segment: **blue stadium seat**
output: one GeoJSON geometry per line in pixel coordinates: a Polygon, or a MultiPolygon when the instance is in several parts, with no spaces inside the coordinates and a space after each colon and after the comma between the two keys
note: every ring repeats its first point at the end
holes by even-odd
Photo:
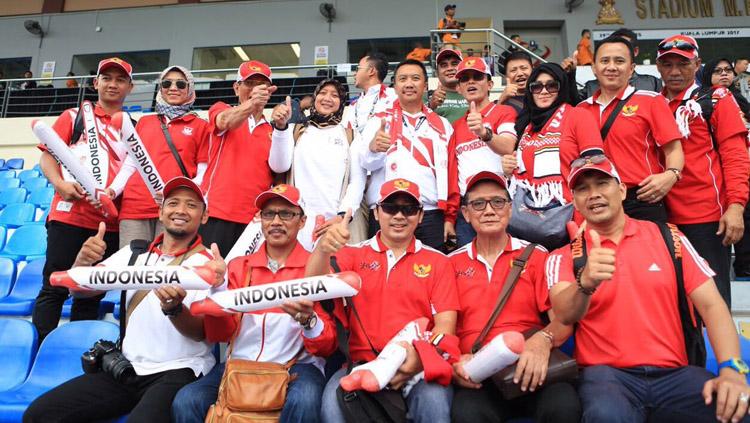
{"type": "Polygon", "coordinates": [[[46,227],[42,225],[31,224],[18,227],[10,238],[5,246],[0,252],[0,257],[7,257],[17,262],[24,260],[30,261],[39,256],[45,256],[47,244],[46,227]]]}
{"type": "Polygon", "coordinates": [[[29,170],[24,170],[19,173],[17,177],[23,182],[24,182],[29,179],[33,178],[37,178],[41,176],[40,172],[34,169],[27,169],[29,170]]]}
{"type": "Polygon", "coordinates": [[[30,262],[18,272],[18,276],[9,295],[0,299],[0,316],[7,316],[11,315],[18,316],[30,316],[38,293],[42,285],[42,271],[45,263],[45,259],[35,260],[30,262]]]}
{"type": "Polygon", "coordinates": [[[40,177],[35,177],[27,179],[23,183],[23,187],[30,192],[44,188],[48,186],[48,182],[46,178],[40,177]]]}
{"type": "Polygon", "coordinates": [[[80,356],[99,339],[106,339],[114,341],[119,336],[118,326],[110,322],[98,321],[75,321],[62,325],[50,333],[42,343],[28,378],[23,384],[14,389],[4,392],[0,392],[0,421],[20,421],[24,411],[32,401],[52,388],[64,382],[82,374],[80,356]]]}
{"type": "MultiPolygon", "coordinates": [[[[707,357],[706,362],[706,369],[712,373],[718,375],[718,362],[707,335],[707,331],[704,328],[703,334],[706,347],[706,353],[707,357]]],[[[741,335],[739,336],[740,346],[740,354],[742,359],[747,362],[750,361],[750,340],[741,335]]],[[[750,382],[750,377],[748,377],[748,381],[750,382]]]]}
{"type": "Polygon", "coordinates": [[[38,208],[36,220],[31,224],[37,224],[44,225],[46,224],[46,220],[49,214],[49,210],[48,208],[46,209],[39,209],[38,208]]]}
{"type": "Polygon", "coordinates": [[[54,195],[54,188],[50,187],[45,187],[34,190],[32,190],[28,198],[27,202],[36,206],[43,209],[48,209],[54,195]]]}
{"type": "Polygon", "coordinates": [[[7,238],[7,228],[0,226],[0,244],[2,244],[2,247],[0,247],[0,251],[4,246],[5,242],[7,238]]]}
{"type": "Polygon", "coordinates": [[[100,309],[104,311],[105,314],[109,312],[113,312],[119,306],[120,300],[120,291],[108,291],[105,295],[100,304],[100,309]]]}
{"type": "MultiPolygon", "coordinates": [[[[15,272],[16,268],[15,264],[10,259],[6,258],[0,258],[0,298],[7,296],[11,291],[15,277],[15,272]]],[[[0,342],[0,346],[2,345],[0,342]]]]}
{"type": "Polygon", "coordinates": [[[22,158],[11,158],[6,161],[4,165],[4,169],[19,169],[17,170],[23,169],[24,165],[24,159],[22,158]]]}
{"type": "MultiPolygon", "coordinates": [[[[0,169],[4,168],[5,164],[5,159],[0,159],[0,169]]],[[[41,169],[40,166],[39,169],[41,169]]],[[[38,167],[38,164],[37,165],[38,167]]]]}
{"type": "MultiPolygon", "coordinates": [[[[102,319],[105,314],[113,311],[113,301],[109,300],[105,301],[106,297],[113,292],[117,293],[117,303],[119,306],[119,291],[112,291],[108,291],[105,296],[100,303],[99,308],[98,319],[102,319]]],[[[73,298],[69,297],[63,304],[61,316],[65,318],[69,318],[71,313],[73,298]]]]}
{"type": "Polygon", "coordinates": [[[16,176],[16,171],[14,170],[0,170],[0,178],[15,178],[16,176]]]}
{"type": "Polygon", "coordinates": [[[27,194],[26,189],[22,188],[8,188],[0,191],[0,208],[3,208],[9,204],[16,203],[21,203],[25,202],[27,194]]]}
{"type": "Polygon", "coordinates": [[[6,391],[17,387],[25,381],[31,367],[37,347],[37,334],[35,328],[31,322],[20,319],[0,319],[0,357],[2,357],[2,361],[0,361],[0,392],[6,391]]]}
{"type": "Polygon", "coordinates": [[[28,223],[33,222],[34,220],[36,208],[33,204],[25,203],[15,203],[9,205],[0,211],[0,225],[9,228],[16,228],[28,223]]]}
{"type": "Polygon", "coordinates": [[[16,178],[1,178],[0,181],[0,191],[1,191],[12,188],[19,188],[21,184],[20,180],[16,178]]]}

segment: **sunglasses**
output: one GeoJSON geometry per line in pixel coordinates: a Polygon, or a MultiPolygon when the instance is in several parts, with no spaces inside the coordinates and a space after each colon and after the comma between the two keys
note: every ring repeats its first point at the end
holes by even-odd
{"type": "Polygon", "coordinates": [[[560,82],[553,80],[544,83],[537,81],[531,83],[527,86],[532,94],[540,94],[545,88],[549,94],[554,94],[560,92],[560,82]]]}
{"type": "Polygon", "coordinates": [[[570,166],[571,170],[577,169],[583,167],[584,165],[591,164],[595,165],[603,163],[608,160],[606,156],[602,154],[584,157],[576,159],[572,161],[570,166]]]}
{"type": "Polygon", "coordinates": [[[672,41],[660,43],[657,48],[659,52],[667,51],[672,49],[676,49],[688,52],[691,52],[697,49],[697,47],[689,42],[684,40],[672,40],[672,41]]]}
{"type": "Polygon", "coordinates": [[[725,74],[723,73],[729,74],[733,74],[734,72],[733,68],[729,67],[725,67],[723,68],[715,68],[712,73],[718,75],[725,74]]]}
{"type": "Polygon", "coordinates": [[[469,72],[461,75],[457,80],[461,83],[465,83],[471,80],[476,81],[481,81],[486,79],[486,75],[478,72],[469,72]]]}
{"type": "Polygon", "coordinates": [[[161,88],[164,89],[168,89],[172,87],[174,85],[176,85],[178,89],[182,90],[187,88],[188,84],[188,82],[184,80],[163,80],[161,83],[161,88]]]}
{"type": "Polygon", "coordinates": [[[420,205],[408,204],[383,203],[379,204],[382,211],[388,214],[394,216],[401,212],[404,216],[408,217],[417,215],[422,208],[420,205]]]}
{"type": "Polygon", "coordinates": [[[506,205],[512,202],[508,199],[497,197],[489,200],[479,199],[468,202],[472,209],[476,211],[484,211],[488,204],[495,210],[500,210],[504,209],[506,205]]]}
{"type": "Polygon", "coordinates": [[[274,220],[277,214],[282,221],[289,221],[293,219],[297,216],[301,216],[303,213],[286,210],[281,210],[277,211],[271,210],[264,210],[260,212],[261,219],[266,221],[270,221],[274,220]]]}

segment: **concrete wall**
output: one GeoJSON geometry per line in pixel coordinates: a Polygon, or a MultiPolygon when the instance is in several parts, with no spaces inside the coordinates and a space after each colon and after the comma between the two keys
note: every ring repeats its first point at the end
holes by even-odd
{"type": "MultiPolygon", "coordinates": [[[[331,63],[347,62],[347,39],[425,36],[442,14],[443,0],[334,0],[338,15],[328,33],[328,25],[318,11],[321,0],[260,0],[254,1],[151,7],[54,14],[31,17],[39,20],[47,33],[40,48],[39,38],[24,31],[23,22],[28,16],[0,18],[0,58],[32,56],[32,68],[37,76],[43,61],[56,61],[55,76],[62,76],[70,70],[73,54],[164,49],[171,49],[170,63],[191,66],[193,47],[292,42],[301,42],[301,64],[312,64],[315,45],[328,45],[331,63]],[[94,32],[97,26],[102,28],[102,32],[94,32]]],[[[515,29],[553,27],[560,29],[563,55],[576,46],[582,27],[594,30],[613,29],[620,25],[599,26],[594,24],[600,7],[597,1],[587,0],[570,14],[564,6],[564,0],[469,0],[459,4],[457,17],[489,17],[496,28],[502,31],[505,21],[515,29]]],[[[678,28],[729,28],[749,26],[750,0],[619,0],[615,4],[627,26],[637,29],[678,28]],[[684,18],[681,7],[700,3],[712,5],[713,17],[684,18]],[[737,9],[724,10],[727,3],[736,5],[737,9]],[[652,3],[656,13],[652,19],[652,3]]]]}

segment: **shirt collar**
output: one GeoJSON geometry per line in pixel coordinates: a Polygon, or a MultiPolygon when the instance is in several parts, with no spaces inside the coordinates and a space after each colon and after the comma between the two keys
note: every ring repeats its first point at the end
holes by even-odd
{"type": "MultiPolygon", "coordinates": [[[[520,240],[511,236],[508,234],[505,236],[508,237],[508,241],[503,249],[503,253],[507,252],[516,251],[520,249],[525,247],[524,243],[520,240]]],[[[467,249],[467,253],[469,257],[473,260],[478,260],[478,256],[476,252],[476,236],[472,242],[468,244],[467,249]]]]}
{"type": "Polygon", "coordinates": [[[202,244],[202,239],[200,235],[196,235],[196,236],[192,243],[185,248],[174,253],[166,254],[158,247],[162,244],[164,236],[163,232],[156,237],[149,247],[149,251],[159,255],[160,256],[165,254],[170,256],[175,257],[181,256],[197,246],[197,245],[202,244]]]}
{"type": "MultiPolygon", "coordinates": [[[[105,112],[105,111],[98,102],[94,105],[94,114],[99,117],[107,117],[111,118],[111,116],[105,112]]],[[[130,116],[126,113],[125,112],[125,116],[129,117],[130,116]]]]}
{"type": "MultiPolygon", "coordinates": [[[[369,240],[369,244],[372,249],[377,252],[385,252],[390,249],[382,242],[381,237],[381,231],[378,231],[374,237],[369,240]]],[[[412,240],[406,250],[407,253],[414,253],[419,251],[422,247],[422,243],[416,237],[412,236],[412,240]]]]}
{"type": "MultiPolygon", "coordinates": [[[[305,268],[309,254],[300,243],[295,240],[295,246],[284,262],[284,265],[280,268],[305,268]]],[[[248,257],[248,264],[252,267],[259,267],[268,268],[268,258],[266,246],[266,242],[264,241],[256,252],[252,254],[248,257]]]]}
{"type": "Polygon", "coordinates": [[[610,100],[610,102],[605,105],[597,100],[601,94],[601,88],[599,88],[593,96],[586,100],[587,101],[592,100],[588,103],[592,104],[595,102],[606,107],[610,104],[616,99],[621,100],[629,96],[635,89],[635,88],[630,85],[625,86],[614,98],[610,100]]]}
{"type": "MultiPolygon", "coordinates": [[[[691,95],[695,90],[699,88],[697,83],[693,82],[691,85],[681,92],[671,100],[669,100],[670,104],[673,101],[682,101],[690,99],[691,95]]],[[[666,86],[662,90],[662,95],[666,98],[666,86]]]]}

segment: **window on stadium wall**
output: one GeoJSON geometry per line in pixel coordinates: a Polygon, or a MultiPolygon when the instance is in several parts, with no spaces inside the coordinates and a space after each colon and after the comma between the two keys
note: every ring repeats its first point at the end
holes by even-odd
{"type": "MultiPolygon", "coordinates": [[[[250,60],[258,60],[272,67],[289,66],[300,66],[300,43],[281,43],[279,44],[247,45],[203,47],[193,49],[192,70],[231,69],[237,69],[242,62],[250,60]]],[[[236,76],[236,71],[219,73],[201,73],[196,76],[200,79],[234,80],[236,76]]],[[[298,70],[274,71],[274,77],[293,76],[298,76],[298,70]]]]}
{"type": "MultiPolygon", "coordinates": [[[[105,58],[116,56],[126,61],[132,65],[134,73],[156,72],[160,72],[169,65],[170,50],[152,50],[150,51],[122,52],[116,52],[76,55],[73,56],[71,71],[78,75],[88,75],[95,74],[99,61],[105,58]]],[[[144,79],[148,81],[154,81],[158,77],[155,76],[144,79]]],[[[135,80],[140,79],[136,76],[135,80]]]]}
{"type": "Polygon", "coordinates": [[[348,40],[348,61],[351,63],[358,63],[361,58],[368,54],[376,52],[382,53],[387,57],[389,62],[399,62],[405,59],[408,53],[412,51],[419,43],[424,48],[430,48],[430,41],[429,37],[406,37],[403,38],[365,39],[348,40]]]}
{"type": "MultiPolygon", "coordinates": [[[[30,69],[32,57],[22,57],[20,58],[4,58],[0,59],[0,71],[3,75],[0,79],[10,79],[23,77],[24,72],[30,69]]],[[[32,71],[35,75],[39,72],[32,71]]]]}

